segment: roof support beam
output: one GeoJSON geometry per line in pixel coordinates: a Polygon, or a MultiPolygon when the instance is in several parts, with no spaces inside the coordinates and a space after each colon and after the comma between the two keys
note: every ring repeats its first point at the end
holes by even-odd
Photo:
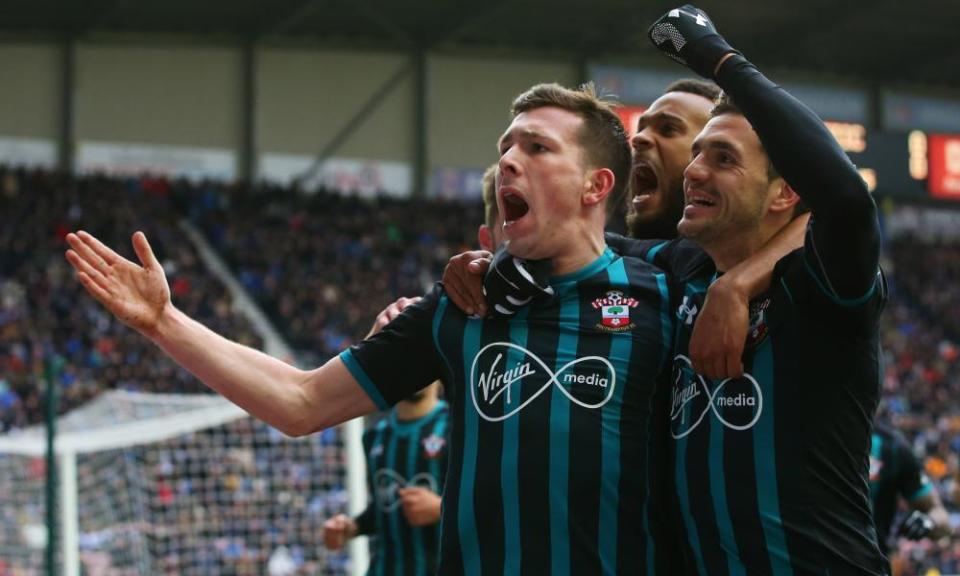
{"type": "Polygon", "coordinates": [[[60,123],[58,137],[58,168],[65,173],[70,173],[73,169],[75,149],[75,103],[74,99],[75,87],[76,39],[71,35],[67,35],[60,41],[60,84],[59,115],[60,123]]]}

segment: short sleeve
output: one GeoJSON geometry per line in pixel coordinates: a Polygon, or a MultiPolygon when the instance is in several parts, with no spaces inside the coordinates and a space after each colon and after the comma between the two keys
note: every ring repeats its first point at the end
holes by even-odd
{"type": "Polygon", "coordinates": [[[440,357],[433,342],[432,331],[433,320],[443,289],[438,283],[426,296],[416,303],[409,306],[395,319],[378,333],[342,352],[340,357],[352,375],[374,402],[379,409],[386,409],[441,377],[442,371],[440,357]]]}

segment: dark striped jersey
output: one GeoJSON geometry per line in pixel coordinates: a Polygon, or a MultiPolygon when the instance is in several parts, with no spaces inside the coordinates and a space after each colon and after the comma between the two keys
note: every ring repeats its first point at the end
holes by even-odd
{"type": "Polygon", "coordinates": [[[367,484],[372,498],[368,507],[357,519],[358,533],[376,536],[368,575],[398,575],[417,576],[436,573],[440,557],[440,525],[412,527],[404,515],[400,500],[399,489],[409,486],[425,488],[436,494],[441,494],[447,469],[447,435],[450,412],[445,401],[439,401],[430,413],[415,420],[406,421],[398,420],[395,410],[363,434],[363,448],[367,458],[367,484]]]}
{"type": "Polygon", "coordinates": [[[870,458],[870,492],[881,549],[886,553],[888,540],[891,535],[891,528],[898,509],[898,496],[909,502],[913,502],[931,494],[933,486],[910,447],[902,435],[887,426],[878,424],[873,431],[870,458]]]}
{"type": "Polygon", "coordinates": [[[367,479],[371,500],[366,510],[357,519],[359,533],[376,536],[368,574],[378,576],[422,576],[435,574],[438,566],[439,554],[439,525],[416,527],[410,525],[403,513],[399,492],[400,487],[423,487],[438,495],[442,493],[447,464],[448,445],[447,440],[449,412],[446,402],[440,401],[430,413],[413,421],[399,421],[395,411],[364,433],[363,443],[367,461],[367,479]]]}
{"type": "Polygon", "coordinates": [[[647,528],[667,523],[659,508],[666,499],[650,494],[651,476],[664,467],[649,467],[651,413],[656,383],[667,375],[672,324],[665,276],[641,259],[618,257],[607,249],[597,260],[577,272],[551,279],[555,298],[535,303],[508,320],[469,319],[450,302],[439,285],[378,334],[340,355],[348,368],[378,406],[388,406],[439,377],[444,381],[451,412],[450,466],[443,498],[441,573],[559,575],[677,573],[665,566],[669,555],[662,550],[659,532],[647,528]]]}
{"type": "Polygon", "coordinates": [[[712,380],[694,372],[686,348],[710,283],[717,277],[710,260],[702,260],[698,270],[689,271],[689,252],[678,248],[691,243],[677,240],[651,250],[658,262],[677,257],[676,267],[682,270],[673,300],[676,325],[670,415],[674,480],[681,527],[691,568],[701,575],[766,574],[885,574],[873,524],[867,484],[871,423],[879,398],[880,367],[877,322],[887,295],[882,276],[878,273],[873,287],[862,298],[844,301],[830,295],[800,249],[778,262],[769,291],[750,302],[750,325],[743,359],[745,374],[737,379],[712,380]]]}

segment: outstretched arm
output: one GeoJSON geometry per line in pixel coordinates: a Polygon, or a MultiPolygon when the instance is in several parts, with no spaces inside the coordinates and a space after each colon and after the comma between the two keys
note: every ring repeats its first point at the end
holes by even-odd
{"type": "Polygon", "coordinates": [[[137,232],[133,238],[133,246],[141,265],[125,259],[91,235],[83,231],[66,236],[70,247],[66,255],[83,287],[121,321],[150,339],[179,364],[216,391],[253,415],[289,435],[305,435],[375,410],[374,403],[353,377],[338,356],[315,370],[304,371],[258,351],[229,340],[215,333],[174,307],[164,273],[143,233],[137,232]]]}

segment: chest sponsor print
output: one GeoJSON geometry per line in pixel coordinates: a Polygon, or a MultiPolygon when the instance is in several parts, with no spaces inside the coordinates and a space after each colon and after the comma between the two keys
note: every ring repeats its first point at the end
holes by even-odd
{"type": "Polygon", "coordinates": [[[474,407],[483,419],[494,422],[504,420],[520,412],[553,385],[573,404],[582,408],[595,409],[602,407],[612,398],[617,382],[615,369],[608,359],[598,356],[584,356],[565,364],[555,372],[533,352],[521,346],[508,342],[494,342],[485,346],[476,354],[471,367],[469,386],[474,407]]]}
{"type": "Polygon", "coordinates": [[[435,493],[439,493],[438,481],[430,474],[425,472],[418,473],[408,480],[397,472],[388,468],[382,468],[377,470],[374,476],[374,489],[377,506],[384,512],[393,512],[400,504],[399,489],[406,487],[420,487],[428,489],[435,493]]]}
{"type": "Polygon", "coordinates": [[[680,439],[692,433],[709,417],[716,418],[727,430],[742,431],[751,429],[759,419],[763,409],[763,396],[761,387],[754,377],[747,373],[738,378],[729,378],[713,382],[696,373],[689,358],[681,354],[675,357],[673,367],[673,383],[671,393],[671,434],[674,439],[680,439]]]}

